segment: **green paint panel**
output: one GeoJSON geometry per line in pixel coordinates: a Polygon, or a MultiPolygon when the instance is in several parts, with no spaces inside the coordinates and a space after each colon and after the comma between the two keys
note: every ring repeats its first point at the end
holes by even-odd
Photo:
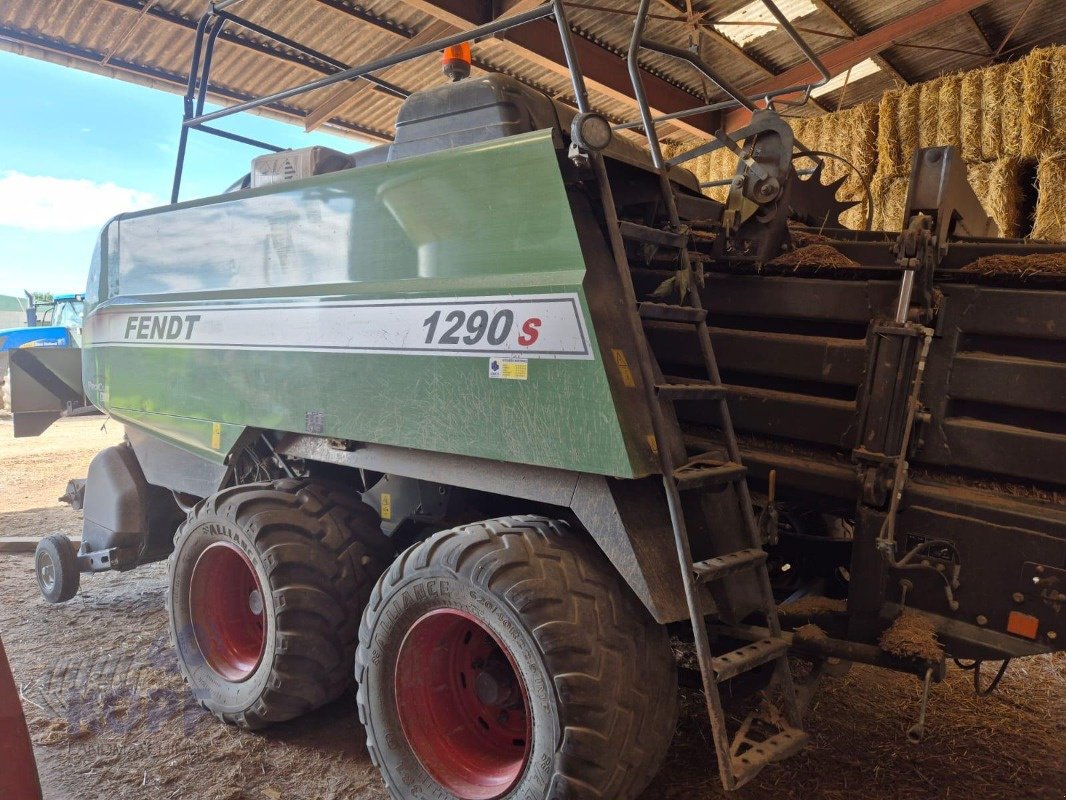
{"type": "Polygon", "coordinates": [[[85,330],[85,385],[96,403],[120,418],[154,431],[189,450],[220,460],[245,425],[628,477],[647,470],[633,468],[582,290],[585,268],[550,132],[538,133],[121,217],[105,228],[90,283],[100,287],[101,301],[90,311],[85,330]],[[579,326],[586,357],[529,357],[526,381],[490,378],[491,353],[411,352],[406,348],[423,345],[420,315],[410,327],[418,332],[386,352],[339,352],[347,328],[325,327],[348,302],[403,301],[394,313],[418,314],[452,298],[534,303],[554,296],[569,297],[570,323],[579,326]],[[220,449],[210,447],[213,422],[223,423],[220,449]],[[263,313],[274,315],[264,329],[263,313]]]}

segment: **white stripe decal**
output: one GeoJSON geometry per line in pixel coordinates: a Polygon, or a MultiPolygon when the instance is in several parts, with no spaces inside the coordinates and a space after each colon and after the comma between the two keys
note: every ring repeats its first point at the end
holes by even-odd
{"type": "Polygon", "coordinates": [[[577,293],[560,294],[374,301],[297,303],[269,302],[168,306],[105,308],[91,314],[84,325],[87,346],[158,347],[271,350],[471,356],[519,354],[527,358],[566,359],[593,359],[589,338],[577,293]]]}

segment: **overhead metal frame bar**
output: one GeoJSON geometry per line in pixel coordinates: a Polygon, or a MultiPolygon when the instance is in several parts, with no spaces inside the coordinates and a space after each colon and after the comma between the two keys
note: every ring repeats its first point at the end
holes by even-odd
{"type": "Polygon", "coordinates": [[[579,110],[589,111],[588,95],[562,1],[551,0],[536,8],[500,19],[353,67],[348,66],[316,50],[225,10],[241,0],[218,0],[200,19],[197,25],[191,67],[184,97],[184,112],[170,202],[178,203],[189,131],[196,130],[276,152],[282,149],[268,143],[224,131],[205,123],[277,102],[341,82],[363,79],[394,96],[405,97],[409,94],[401,88],[374,76],[375,72],[466,42],[478,40],[550,16],[555,16],[579,110]],[[222,28],[227,24],[236,25],[337,71],[331,75],[261,97],[243,101],[217,111],[204,113],[214,47],[222,28]]]}
{"type": "MultiPolygon", "coordinates": [[[[712,69],[694,52],[644,38],[651,0],[640,0],[627,57],[627,66],[641,117],[640,123],[628,123],[626,127],[642,127],[648,139],[653,161],[658,170],[666,168],[655,127],[656,119],[652,117],[643,84],[638,57],[640,50],[649,50],[687,63],[731,98],[718,108],[743,108],[749,111],[757,110],[755,102],[712,69]]],[[[760,94],[756,97],[768,100],[774,96],[803,92],[803,103],[809,98],[811,90],[827,83],[832,75],[773,0],[761,0],[767,9],[821,77],[818,81],[799,84],[782,88],[772,93],[760,94]]],[[[696,108],[684,113],[700,113],[696,108]]],[[[658,121],[664,121],[667,117],[660,117],[658,121]]]]}
{"type": "Polygon", "coordinates": [[[374,72],[411,60],[440,51],[452,46],[493,35],[517,26],[552,15],[561,4],[558,0],[553,0],[539,8],[439,39],[433,42],[361,65],[340,71],[336,74],[273,93],[269,95],[185,120],[182,124],[187,127],[214,120],[345,81],[364,77],[374,72]]]}

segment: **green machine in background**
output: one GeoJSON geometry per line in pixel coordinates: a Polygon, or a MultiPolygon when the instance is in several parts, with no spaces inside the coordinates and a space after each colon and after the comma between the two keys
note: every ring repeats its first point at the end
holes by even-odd
{"type": "MultiPolygon", "coordinates": [[[[1055,289],[1025,295],[958,277],[958,267],[983,254],[1062,251],[1049,244],[997,241],[950,147],[920,151],[914,160],[904,232],[841,231],[833,188],[799,178],[791,162],[806,150],[780,115],[734,93],[732,103],[754,111],[749,126],[665,161],[635,63],[641,48],[684,61],[728,89],[693,53],[643,39],[649,1],[639,3],[628,63],[649,151],[622,138],[590,106],[561,1],[546,5],[264,98],[203,114],[216,26],[252,24],[215,4],[199,24],[171,206],[118,216],[103,229],[90,271],[80,367],[19,354],[12,362],[16,434],[36,434],[60,415],[62,395],[82,386],[94,405],[126,425],[127,442],[100,453],[67,498],[85,512],[81,549],[49,536],[37,551],[37,581],[53,603],[75,596],[80,574],[169,559],[168,611],[180,668],[196,698],[221,719],[250,729],[290,719],[341,696],[354,679],[369,750],[394,798],[636,799],[659,770],[676,728],[678,673],[668,636],[692,641],[700,669],[680,671],[704,692],[722,784],[733,790],[807,743],[788,654],[812,661],[812,682],[831,658],[876,664],[933,681],[943,677],[944,659],[883,653],[877,640],[907,606],[931,618],[947,656],[1004,659],[1055,650],[1059,607],[1049,600],[1066,563],[1066,516],[1055,504],[963,492],[937,473],[978,469],[1045,484],[1062,484],[1054,468],[1062,437],[1002,413],[996,426],[955,419],[953,374],[1027,368],[1000,349],[953,369],[969,343],[996,338],[1023,300],[1037,322],[1062,315],[1055,289]],[[462,77],[463,44],[548,16],[556,18],[573,77],[576,112],[505,75],[472,76],[410,95],[400,108],[394,142],[352,155],[315,147],[260,156],[227,193],[177,203],[187,136],[219,118],[449,48],[449,76],[462,77]],[[774,267],[774,258],[798,246],[797,230],[820,235],[862,267],[831,275],[774,267]],[[684,161],[723,146],[740,156],[727,203],[707,199],[684,161]],[[778,616],[778,602],[810,594],[838,601],[817,621],[827,635],[813,642],[782,630],[810,621],[778,616]],[[724,709],[727,697],[747,703],[736,725],[724,709]],[[929,473],[910,480],[909,459],[929,473]]],[[[1031,406],[1054,394],[1054,369],[1025,372],[1031,406]]],[[[1043,359],[1066,322],[1031,331],[1029,356],[1043,359]]],[[[829,75],[770,0],[763,0],[827,81],[829,75]]]]}

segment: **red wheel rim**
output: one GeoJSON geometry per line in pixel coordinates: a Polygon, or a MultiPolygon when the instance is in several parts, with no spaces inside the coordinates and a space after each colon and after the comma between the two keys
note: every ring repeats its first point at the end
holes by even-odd
{"type": "Polygon", "coordinates": [[[207,547],[197,559],[191,575],[189,608],[193,634],[206,663],[219,675],[228,681],[239,682],[248,679],[260,664],[265,646],[266,631],[262,588],[249,559],[241,549],[229,542],[217,542],[207,547]]]}
{"type": "Polygon", "coordinates": [[[402,730],[421,765],[443,788],[462,800],[489,800],[502,796],[517,783],[528,760],[531,747],[531,723],[527,693],[512,656],[495,635],[470,614],[454,609],[440,609],[422,616],[406,634],[396,661],[395,697],[402,730]]]}

